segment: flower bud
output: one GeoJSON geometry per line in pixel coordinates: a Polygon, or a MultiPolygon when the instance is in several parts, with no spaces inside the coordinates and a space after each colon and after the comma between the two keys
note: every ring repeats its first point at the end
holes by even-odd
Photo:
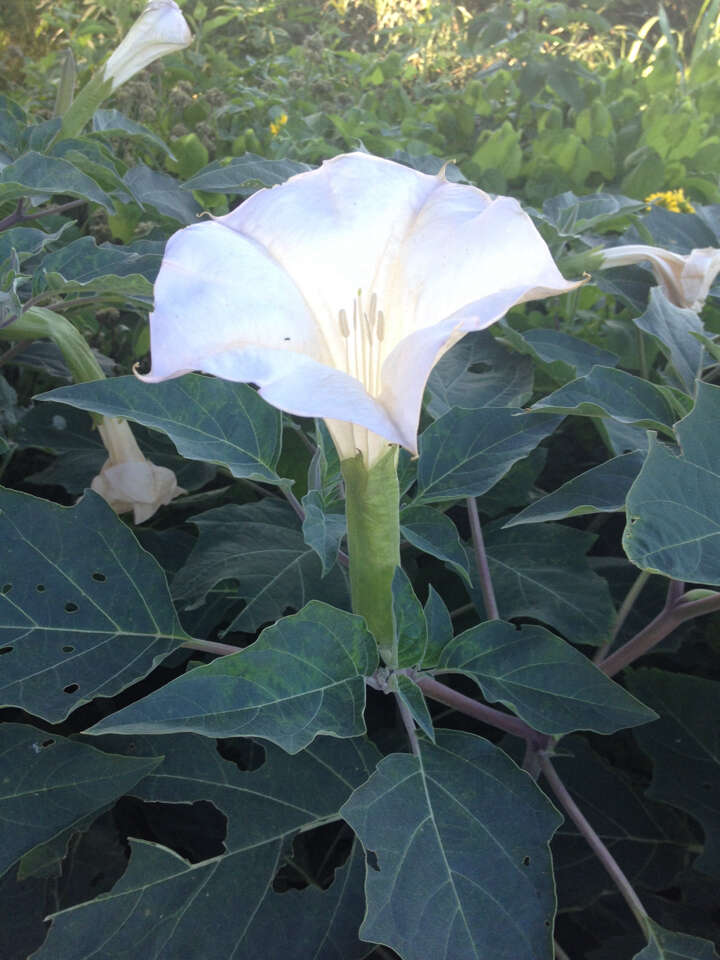
{"type": "Polygon", "coordinates": [[[104,71],[104,79],[111,81],[113,91],[135,74],[157,59],[186,47],[192,42],[192,35],[178,5],[172,0],[150,0],[143,12],[105,64],[104,71]]]}

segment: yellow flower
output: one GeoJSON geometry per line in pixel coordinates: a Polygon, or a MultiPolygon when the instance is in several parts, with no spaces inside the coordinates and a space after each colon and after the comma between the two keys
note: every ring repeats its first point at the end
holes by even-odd
{"type": "Polygon", "coordinates": [[[284,113],[277,117],[275,121],[270,124],[270,131],[273,136],[277,136],[283,126],[287,123],[288,119],[288,115],[284,113]]]}
{"type": "Polygon", "coordinates": [[[671,190],[653,193],[645,197],[645,202],[666,208],[672,212],[694,213],[695,209],[686,197],[682,188],[671,190]]]}

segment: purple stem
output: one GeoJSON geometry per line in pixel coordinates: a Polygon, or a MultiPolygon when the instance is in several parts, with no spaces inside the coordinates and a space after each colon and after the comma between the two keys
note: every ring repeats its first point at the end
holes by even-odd
{"type": "Polygon", "coordinates": [[[540,761],[542,771],[555,796],[602,864],[618,888],[644,933],[647,934],[647,912],[630,882],[606,846],[582,813],[556,772],[547,754],[541,754],[540,761]]]}
{"type": "Polygon", "coordinates": [[[479,515],[475,498],[470,496],[467,500],[467,506],[476,563],[479,579],[479,583],[486,611],[487,619],[491,620],[500,618],[487,558],[479,515]]]}

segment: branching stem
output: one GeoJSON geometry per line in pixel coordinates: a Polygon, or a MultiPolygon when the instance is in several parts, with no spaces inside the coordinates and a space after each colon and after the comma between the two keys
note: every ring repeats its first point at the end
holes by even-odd
{"type": "Polygon", "coordinates": [[[419,757],[420,751],[417,735],[413,718],[407,706],[399,695],[400,694],[394,693],[400,716],[405,728],[413,755],[419,757]]]}
{"type": "Polygon", "coordinates": [[[641,571],[633,583],[623,601],[617,615],[611,636],[596,652],[592,662],[598,664],[604,660],[615,641],[620,631],[644,586],[651,575],[648,571],[641,571]]]}

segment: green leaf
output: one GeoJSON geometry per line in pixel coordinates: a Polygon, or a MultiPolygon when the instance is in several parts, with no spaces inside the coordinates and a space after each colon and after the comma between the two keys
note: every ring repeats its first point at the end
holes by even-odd
{"type": "Polygon", "coordinates": [[[427,410],[435,418],[442,416],[453,407],[476,409],[489,406],[503,406],[519,407],[531,397],[533,382],[533,369],[530,361],[506,349],[486,330],[467,335],[440,359],[431,374],[427,384],[428,397],[427,410]],[[480,372],[472,369],[479,366],[485,368],[480,372]]]}
{"type": "Polygon", "coordinates": [[[377,762],[378,752],[367,739],[339,741],[324,737],[294,758],[267,744],[265,763],[248,773],[219,755],[214,742],[188,735],[139,738],[101,738],[103,748],[165,757],[161,765],[132,791],[143,800],[177,804],[210,803],[227,818],[224,854],[194,865],[160,845],[131,840],[130,867],[113,889],[94,900],[55,914],[47,941],[36,955],[39,960],[80,960],[96,954],[106,960],[118,960],[134,952],[141,942],[146,960],[168,960],[206,956],[211,943],[213,960],[253,960],[260,957],[282,957],[291,960],[360,960],[370,949],[358,941],[357,930],[363,916],[362,857],[357,850],[344,867],[336,871],[334,882],[325,892],[315,887],[276,894],[272,883],[294,834],[339,818],[337,811],[354,788],[365,780],[377,762]]]}
{"type": "Polygon", "coordinates": [[[0,265],[7,261],[13,250],[17,255],[20,263],[32,256],[37,254],[60,237],[74,222],[68,220],[52,234],[36,228],[19,226],[0,233],[0,265]]]}
{"type": "Polygon", "coordinates": [[[695,380],[702,373],[703,346],[692,334],[705,335],[705,330],[698,316],[694,311],[677,307],[668,300],[660,287],[651,288],[648,308],[640,317],[634,318],[633,323],[641,330],[653,337],[669,360],[687,393],[692,394],[694,390],[695,380]]]}
{"type": "Polygon", "coordinates": [[[634,960],[719,960],[713,944],[710,941],[686,934],[669,931],[661,927],[652,920],[648,920],[650,936],[650,942],[641,952],[635,955],[634,960]]]}
{"type": "MultiPolygon", "coordinates": [[[[485,535],[486,552],[501,616],[507,620],[517,617],[530,617],[553,627],[574,643],[597,644],[608,638],[615,612],[606,581],[592,572],[586,556],[595,539],[591,534],[559,524],[545,524],[541,526],[525,526],[509,529],[490,528],[485,535]]],[[[478,610],[485,610],[477,585],[471,593],[478,610]]]]}
{"type": "Polygon", "coordinates": [[[682,452],[677,456],[666,446],[654,441],[644,465],[630,490],[627,500],[628,521],[623,538],[623,546],[629,559],[639,567],[664,574],[674,579],[720,585],[720,408],[720,388],[700,382],[694,410],[676,426],[676,433],[682,452]]]}
{"type": "Polygon", "coordinates": [[[474,679],[489,702],[499,701],[536,729],[549,735],[561,736],[579,729],[608,734],[654,720],[656,715],[606,676],[586,657],[559,637],[539,626],[525,626],[518,629],[510,623],[496,620],[480,624],[455,637],[443,650],[435,673],[459,673],[474,679]]]}
{"type": "Polygon", "coordinates": [[[225,592],[237,600],[244,599],[248,602],[226,631],[242,630],[250,633],[262,625],[278,618],[289,608],[299,609],[311,599],[321,599],[339,606],[349,606],[347,581],[344,573],[336,566],[323,578],[321,565],[315,551],[306,544],[293,512],[284,502],[267,498],[262,501],[244,505],[229,504],[206,512],[190,519],[199,527],[200,537],[190,557],[173,581],[173,594],[183,606],[192,607],[202,602],[210,591],[223,581],[234,581],[225,592]]]}
{"type": "Polygon", "coordinates": [[[644,202],[613,194],[595,193],[579,197],[570,191],[543,201],[543,210],[544,218],[554,225],[561,236],[580,236],[587,231],[596,229],[643,210],[645,206],[644,202]]]}
{"type": "Polygon", "coordinates": [[[203,212],[190,193],[182,189],[180,183],[168,174],[153,170],[141,164],[126,171],[124,182],[128,190],[141,206],[154,207],[160,214],[185,224],[196,223],[197,215],[203,212]]]}
{"type": "Polygon", "coordinates": [[[556,330],[539,328],[529,330],[522,333],[516,331],[507,324],[501,324],[502,334],[517,351],[530,355],[541,368],[553,379],[563,382],[589,374],[593,366],[600,365],[613,368],[619,359],[615,354],[597,347],[587,342],[556,330]]]}
{"type": "Polygon", "coordinates": [[[242,156],[216,160],[201,170],[182,185],[186,191],[198,190],[211,193],[248,194],[253,192],[260,186],[272,186],[283,182],[292,176],[312,169],[311,165],[287,159],[272,160],[249,153],[242,156]]]}
{"type": "Polygon", "coordinates": [[[152,385],[144,384],[132,376],[122,377],[58,388],[39,397],[108,416],[122,417],[168,435],[181,454],[191,459],[209,461],[227,466],[233,476],[271,483],[281,483],[275,471],[281,448],[281,415],[248,386],[194,374],[152,385]]]}
{"type": "Polygon", "coordinates": [[[321,561],[323,578],[337,561],[340,544],[346,532],[346,522],[344,513],[332,513],[327,511],[324,497],[320,490],[310,490],[302,499],[302,504],[305,514],[302,524],[302,530],[305,541],[316,553],[321,561]]]}
{"type": "Polygon", "coordinates": [[[91,733],[121,732],[127,734],[192,732],[211,737],[254,736],[272,741],[290,753],[298,753],[322,733],[346,739],[364,733],[365,676],[372,674],[378,665],[376,645],[361,618],[313,600],[299,613],[285,618],[265,629],[251,646],[193,670],[93,726],[91,733]]]}
{"type": "Polygon", "coordinates": [[[705,834],[705,848],[694,864],[695,868],[716,878],[720,876],[720,751],[720,684],[712,680],[653,669],[631,671],[627,676],[629,688],[660,713],[660,719],[635,735],[641,747],[653,759],[653,778],[647,794],[650,798],[678,807],[697,819],[702,824],[705,834]]]}
{"type": "Polygon", "coordinates": [[[110,697],[148,674],[166,655],[187,640],[171,601],[164,573],[151,556],[142,550],[129,529],[98,495],[88,492],[75,507],[64,507],[18,492],[0,489],[0,541],[3,545],[5,571],[0,577],[0,645],[3,666],[0,699],[4,705],[13,705],[52,722],[61,721],[76,707],[97,697],[110,697]]]}
{"type": "Polygon", "coordinates": [[[393,673],[390,679],[389,688],[393,690],[407,708],[413,720],[432,742],[436,742],[435,731],[424,695],[415,682],[404,674],[393,673]]]}
{"type": "Polygon", "coordinates": [[[467,584],[471,584],[467,555],[460,541],[458,531],[452,520],[440,511],[427,506],[408,506],[401,510],[400,519],[400,527],[401,535],[416,548],[447,563],[467,584]]]}
{"type": "Polygon", "coordinates": [[[154,243],[122,246],[110,244],[97,245],[92,237],[82,237],[46,256],[39,265],[33,277],[33,293],[37,294],[49,289],[63,294],[79,292],[110,293],[123,298],[140,298],[142,304],[149,304],[152,296],[152,285],[162,260],[162,245],[154,243]]]}
{"type": "Polygon", "coordinates": [[[671,404],[663,391],[647,381],[620,370],[596,365],[589,374],[566,385],[533,405],[530,412],[573,414],[595,417],[610,417],[620,422],[657,430],[672,437],[672,424],[676,418],[671,404]]]}
{"type": "Polygon", "coordinates": [[[423,660],[427,646],[427,625],[422,607],[404,570],[400,567],[396,567],[392,582],[392,608],[394,635],[399,667],[418,666],[423,660]]]}
{"type": "Polygon", "coordinates": [[[513,464],[524,458],[546,437],[550,435],[560,422],[558,417],[545,417],[538,420],[511,408],[487,408],[476,410],[453,408],[424,431],[419,438],[419,453],[416,500],[421,503],[444,501],[467,496],[478,496],[486,492],[508,472],[513,464]]]}
{"type": "Polygon", "coordinates": [[[72,164],[65,160],[31,151],[22,155],[13,163],[7,165],[0,172],[0,194],[4,203],[29,195],[51,197],[55,195],[67,195],[84,199],[99,204],[109,211],[114,211],[112,201],[94,180],[84,174],[72,164]]]}
{"type": "Polygon", "coordinates": [[[505,528],[523,524],[550,521],[600,512],[616,512],[624,510],[627,494],[645,460],[640,452],[632,452],[607,461],[568,481],[555,491],[540,498],[524,509],[505,524],[505,528]]]}
{"type": "Polygon", "coordinates": [[[0,874],[4,873],[22,855],[51,840],[82,821],[89,815],[101,810],[129,791],[161,762],[160,758],[122,757],[102,752],[92,747],[25,725],[4,722],[0,728],[0,782],[2,786],[0,800],[0,874]]]}
{"type": "Polygon", "coordinates": [[[510,957],[514,960],[549,960],[552,956],[552,928],[555,900],[548,843],[561,818],[535,784],[500,750],[483,739],[464,732],[438,731],[436,745],[421,743],[421,758],[397,753],[383,759],[370,779],[356,790],[340,811],[359,836],[366,850],[375,853],[378,869],[368,866],[366,881],[367,915],[359,933],[363,938],[390,946],[406,960],[486,960],[491,957],[510,957]]]}
{"type": "Polygon", "coordinates": [[[421,667],[428,669],[437,665],[443,649],[453,639],[453,627],[451,617],[446,605],[432,585],[430,585],[424,611],[427,627],[427,646],[421,667]]]}
{"type": "Polygon", "coordinates": [[[147,127],[132,120],[116,109],[98,109],[92,119],[92,130],[103,135],[121,137],[124,141],[128,138],[141,140],[161,148],[166,154],[172,158],[173,154],[161,138],[156,135],[147,127]]]}

